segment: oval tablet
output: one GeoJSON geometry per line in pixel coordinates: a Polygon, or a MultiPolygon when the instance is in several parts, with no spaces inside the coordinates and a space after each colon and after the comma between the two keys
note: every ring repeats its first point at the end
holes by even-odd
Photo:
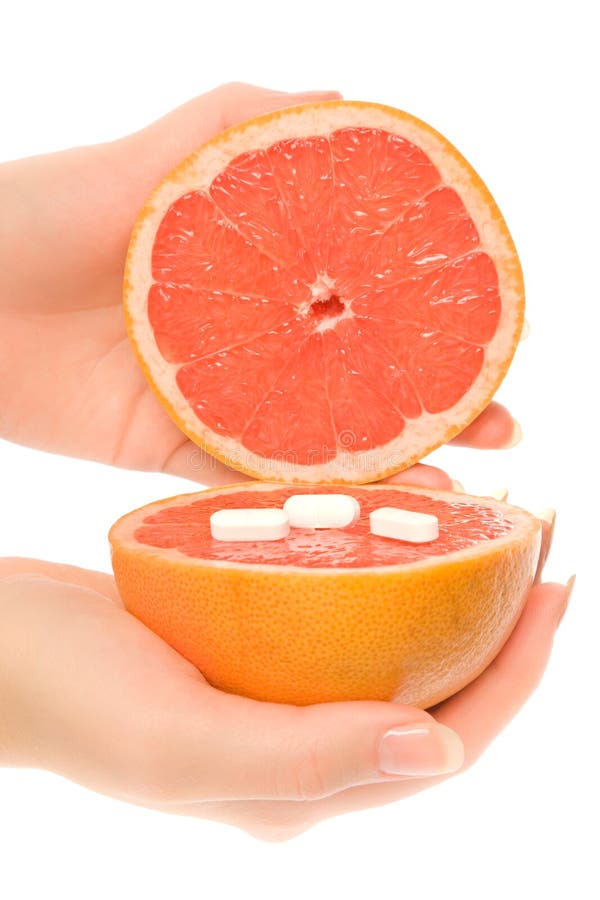
{"type": "Polygon", "coordinates": [[[370,512],[370,526],[372,534],[389,538],[416,543],[423,543],[435,540],[439,537],[438,519],[434,515],[409,511],[397,508],[385,507],[370,512]]]}
{"type": "Polygon", "coordinates": [[[289,522],[287,514],[280,508],[229,508],[216,511],[210,517],[211,536],[216,540],[225,541],[264,541],[279,540],[289,535],[289,522]]]}
{"type": "Polygon", "coordinates": [[[342,528],[352,524],[357,520],[360,514],[360,505],[354,497],[342,494],[300,494],[290,496],[284,503],[283,509],[288,516],[291,527],[316,529],[327,528],[342,528]]]}

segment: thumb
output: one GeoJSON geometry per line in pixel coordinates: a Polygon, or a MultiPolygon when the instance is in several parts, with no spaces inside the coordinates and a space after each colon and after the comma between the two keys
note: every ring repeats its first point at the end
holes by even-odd
{"type": "Polygon", "coordinates": [[[182,736],[185,760],[180,757],[174,764],[179,774],[179,784],[188,786],[190,800],[247,799],[311,800],[325,797],[355,785],[391,780],[409,776],[424,777],[456,771],[463,763],[463,747],[460,738],[449,728],[438,723],[426,711],[392,703],[364,701],[326,703],[304,707],[264,703],[220,692],[203,684],[200,688],[206,695],[202,711],[187,723],[182,736]]]}

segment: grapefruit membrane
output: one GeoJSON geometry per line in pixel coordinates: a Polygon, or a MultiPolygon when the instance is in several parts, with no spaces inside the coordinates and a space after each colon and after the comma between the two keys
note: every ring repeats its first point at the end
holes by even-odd
{"type": "Polygon", "coordinates": [[[111,529],[112,560],[118,589],[127,609],[195,665],[214,687],[260,700],[298,704],[355,699],[390,700],[429,708],[462,688],[487,666],[506,640],[518,618],[534,576],[540,548],[541,523],[521,509],[493,499],[388,484],[346,487],[250,482],[162,500],[125,515],[111,529]],[[210,515],[217,510],[232,508],[280,508],[291,494],[344,491],[360,503],[360,517],[348,527],[318,530],[291,528],[288,537],[274,541],[228,542],[211,538],[210,515]],[[369,512],[387,506],[434,514],[439,520],[439,539],[417,545],[374,535],[369,529],[369,512]]]}
{"type": "Polygon", "coordinates": [[[127,331],[149,383],[174,421],[195,442],[232,467],[256,477],[289,482],[365,483],[408,467],[466,427],[489,404],[511,361],[523,324],[524,290],[518,257],[502,215],[481,179],[455,148],[431,127],[402,111],[368,102],[332,101],[281,110],[231,128],[204,144],[163,180],[142,209],[131,238],[123,287],[127,331]]]}

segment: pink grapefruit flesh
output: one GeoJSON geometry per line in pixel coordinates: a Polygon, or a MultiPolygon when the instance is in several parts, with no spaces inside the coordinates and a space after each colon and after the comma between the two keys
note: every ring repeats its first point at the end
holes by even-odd
{"type": "Polygon", "coordinates": [[[402,112],[373,104],[334,102],[285,110],[230,129],[196,151],[158,187],[142,211],[130,244],[125,285],[125,307],[129,333],[148,379],[172,417],[193,440],[235,468],[260,477],[307,482],[367,482],[407,467],[464,428],[488,403],[504,375],[518,341],[523,317],[523,287],[518,259],[504,220],[485,186],[455,148],[431,128],[402,112]]]}
{"type": "Polygon", "coordinates": [[[176,549],[187,557],[207,560],[243,563],[289,566],[357,568],[407,564],[453,553],[508,534],[512,527],[511,521],[502,514],[501,508],[463,501],[449,502],[447,494],[443,499],[394,487],[374,489],[355,487],[351,492],[361,505],[360,517],[354,524],[342,529],[315,529],[292,528],[287,538],[270,542],[224,542],[211,538],[209,516],[218,509],[282,507],[287,498],[297,493],[344,493],[343,487],[294,486],[253,490],[249,488],[241,492],[202,495],[184,505],[163,506],[143,519],[133,534],[140,545],[162,549],[176,549]],[[379,537],[370,533],[369,513],[385,505],[435,515],[439,523],[439,538],[431,543],[416,544],[379,537]]]}

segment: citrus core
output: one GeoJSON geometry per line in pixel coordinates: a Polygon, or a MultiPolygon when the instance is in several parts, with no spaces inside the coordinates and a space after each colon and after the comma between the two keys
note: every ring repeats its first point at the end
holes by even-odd
{"type": "Polygon", "coordinates": [[[281,110],[232,128],[203,145],[171,173],[147,200],[134,229],[127,259],[124,298],[128,332],[144,372],[167,411],[192,440],[234,468],[259,478],[300,482],[358,483],[373,481],[407,467],[463,429],[486,407],[506,372],[522,329],[524,300],[520,265],[508,229],[486,186],[457,150],[434,129],[404,112],[372,103],[333,101],[281,110]]]}

